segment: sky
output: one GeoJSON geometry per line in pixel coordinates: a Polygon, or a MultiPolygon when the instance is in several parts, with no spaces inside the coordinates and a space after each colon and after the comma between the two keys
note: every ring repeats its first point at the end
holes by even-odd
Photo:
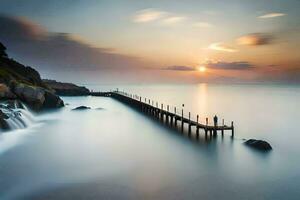
{"type": "Polygon", "coordinates": [[[211,82],[281,82],[296,83],[300,82],[300,55],[299,51],[300,39],[300,0],[187,0],[183,1],[157,0],[55,0],[48,1],[32,0],[0,0],[0,40],[8,49],[8,53],[16,59],[39,70],[45,78],[51,78],[76,82],[119,83],[169,82],[184,83],[211,82]]]}

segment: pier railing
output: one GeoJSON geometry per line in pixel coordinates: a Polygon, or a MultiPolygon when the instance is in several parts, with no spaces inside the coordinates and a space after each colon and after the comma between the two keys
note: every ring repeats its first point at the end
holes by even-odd
{"type": "Polygon", "coordinates": [[[111,91],[109,92],[94,92],[90,94],[93,96],[102,96],[111,97],[122,102],[127,104],[132,107],[136,108],[142,112],[154,117],[160,121],[164,122],[164,123],[177,128],[180,127],[182,132],[184,131],[184,125],[187,125],[188,130],[188,134],[191,134],[192,130],[192,126],[196,128],[196,135],[198,138],[200,129],[204,130],[206,137],[208,133],[209,134],[215,136],[219,133],[221,133],[223,137],[225,131],[231,131],[231,136],[234,137],[234,126],[232,121],[230,125],[226,125],[223,118],[220,124],[216,115],[213,119],[213,124],[209,123],[209,118],[205,118],[205,123],[201,123],[199,115],[196,115],[196,118],[192,118],[191,112],[188,112],[188,115],[184,115],[184,111],[183,108],[179,109],[172,107],[168,105],[161,104],[148,98],[144,98],[138,95],[127,93],[123,91],[111,91]]]}

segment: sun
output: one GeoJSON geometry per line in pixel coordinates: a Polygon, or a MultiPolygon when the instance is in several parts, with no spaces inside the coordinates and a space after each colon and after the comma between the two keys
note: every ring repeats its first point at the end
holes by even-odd
{"type": "Polygon", "coordinates": [[[198,71],[203,72],[204,72],[208,69],[204,66],[199,66],[198,69],[198,71]]]}

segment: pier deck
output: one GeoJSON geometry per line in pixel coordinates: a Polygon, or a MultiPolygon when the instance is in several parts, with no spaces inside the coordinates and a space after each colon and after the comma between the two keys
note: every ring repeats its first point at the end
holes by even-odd
{"type": "Polygon", "coordinates": [[[215,136],[220,132],[223,136],[225,131],[231,131],[231,136],[234,137],[234,126],[232,121],[230,126],[224,124],[224,120],[222,120],[222,125],[218,125],[218,121],[213,125],[208,125],[208,118],[206,118],[206,124],[199,123],[199,115],[197,115],[197,121],[191,119],[191,113],[187,118],[183,114],[183,108],[180,114],[176,112],[176,107],[174,108],[174,112],[169,111],[169,106],[167,106],[167,110],[165,110],[162,103],[160,109],[157,102],[155,107],[153,104],[153,101],[145,99],[142,100],[142,97],[118,91],[114,91],[110,92],[91,92],[90,96],[99,96],[110,97],[127,104],[132,107],[136,108],[142,112],[152,116],[159,120],[164,122],[169,125],[177,127],[180,126],[183,133],[184,129],[184,124],[188,125],[188,133],[191,135],[192,127],[196,127],[196,135],[199,136],[199,131],[200,129],[204,130],[206,137],[208,133],[215,136]]]}

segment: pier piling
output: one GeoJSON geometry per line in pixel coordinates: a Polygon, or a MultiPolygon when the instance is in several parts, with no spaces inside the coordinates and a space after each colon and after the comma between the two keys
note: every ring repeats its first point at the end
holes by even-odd
{"type": "Polygon", "coordinates": [[[224,119],[222,119],[222,124],[218,125],[217,121],[217,117],[215,116],[213,125],[209,125],[209,119],[205,117],[205,124],[201,124],[199,121],[199,114],[194,122],[191,118],[191,113],[188,114],[188,118],[184,118],[184,103],[182,106],[181,115],[176,113],[178,108],[174,107],[174,113],[170,112],[170,107],[168,104],[165,111],[163,103],[159,109],[158,102],[156,102],[156,107],[154,107],[154,101],[149,99],[145,98],[144,97],[145,101],[142,101],[142,97],[137,95],[130,94],[123,91],[113,91],[109,92],[91,92],[90,95],[93,96],[97,96],[110,97],[120,101],[141,111],[150,116],[152,116],[160,121],[165,122],[171,126],[175,126],[177,129],[178,122],[180,119],[181,123],[181,132],[184,132],[184,124],[186,123],[188,126],[188,134],[191,135],[192,133],[192,126],[195,126],[197,139],[199,136],[199,129],[203,129],[205,133],[206,140],[209,133],[211,139],[212,135],[216,136],[219,130],[223,136],[225,130],[231,130],[231,137],[233,138],[235,133],[233,120],[230,126],[225,125],[224,119]]]}

